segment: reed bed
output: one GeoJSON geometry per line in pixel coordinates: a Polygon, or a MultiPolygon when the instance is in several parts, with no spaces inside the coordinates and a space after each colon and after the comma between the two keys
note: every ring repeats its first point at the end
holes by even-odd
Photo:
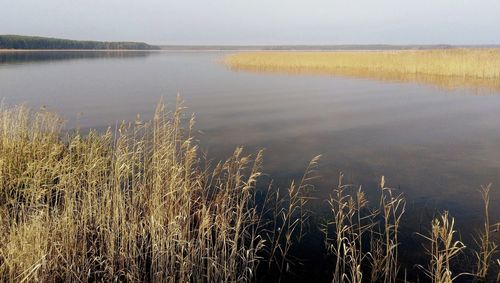
{"type": "MultiPolygon", "coordinates": [[[[87,134],[62,134],[62,118],[45,111],[33,112],[23,106],[0,109],[0,282],[61,282],[127,281],[180,282],[198,281],[203,282],[252,281],[268,240],[275,239],[272,258],[280,259],[280,266],[287,258],[287,252],[277,248],[283,244],[289,246],[291,239],[289,232],[297,228],[296,214],[305,201],[300,190],[303,186],[290,188],[290,201],[286,208],[274,207],[275,212],[284,218],[283,233],[288,233],[286,240],[267,227],[283,223],[262,221],[268,209],[255,204],[255,183],[260,174],[261,152],[252,157],[243,154],[242,148],[237,148],[230,158],[215,165],[212,170],[202,168],[192,135],[193,119],[188,122],[187,128],[182,127],[181,107],[169,114],[161,103],[151,122],[135,121],[101,133],[92,130],[87,134]]],[[[276,203],[281,202],[280,196],[276,196],[276,203]]]]}
{"type": "MultiPolygon", "coordinates": [[[[45,110],[33,111],[24,106],[0,107],[0,282],[107,282],[114,281],[137,282],[246,282],[267,280],[286,281],[293,278],[293,269],[301,263],[294,255],[292,247],[300,245],[310,231],[319,228],[310,226],[312,187],[319,156],[312,159],[300,180],[292,181],[285,190],[257,184],[262,173],[262,152],[246,156],[240,147],[225,161],[206,166],[193,136],[194,119],[183,116],[182,105],[179,101],[172,113],[160,102],[151,121],[136,120],[102,132],[64,132],[62,117],[45,110]]],[[[371,205],[362,190],[345,184],[341,176],[329,202],[331,213],[323,228],[326,257],[332,256],[332,282],[398,282],[407,279],[400,267],[398,234],[405,210],[405,197],[381,181],[379,204],[371,205]]],[[[423,236],[424,246],[429,252],[429,263],[422,266],[422,272],[435,282],[451,282],[456,276],[451,263],[466,247],[455,239],[454,220],[445,212],[430,224],[430,235],[423,236]]],[[[468,276],[485,281],[498,277],[495,271],[498,261],[494,222],[488,212],[491,185],[481,190],[485,206],[485,226],[478,236],[475,265],[468,276]]]]}
{"type": "Polygon", "coordinates": [[[315,74],[327,74],[400,81],[416,81],[435,85],[445,88],[457,88],[463,86],[479,90],[500,90],[500,48],[492,49],[472,49],[411,50],[385,51],[347,51],[325,52],[297,52],[293,51],[281,52],[243,52],[227,56],[224,61],[231,69],[264,72],[306,73],[315,74]]]}

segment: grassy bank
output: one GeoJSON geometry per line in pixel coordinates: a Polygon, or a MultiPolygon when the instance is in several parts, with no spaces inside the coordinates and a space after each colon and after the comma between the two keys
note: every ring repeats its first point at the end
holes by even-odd
{"type": "MultiPolygon", "coordinates": [[[[301,261],[293,257],[293,247],[300,246],[310,230],[322,231],[325,253],[317,256],[327,261],[330,268],[329,280],[336,282],[361,282],[365,280],[377,282],[393,282],[404,280],[406,272],[400,268],[398,235],[405,210],[404,196],[386,185],[383,177],[379,189],[380,200],[370,204],[361,189],[344,184],[342,176],[331,194],[329,220],[314,228],[308,205],[317,157],[306,167],[304,176],[280,192],[271,185],[257,185],[261,175],[262,152],[246,156],[240,147],[226,161],[210,165],[200,155],[193,135],[194,119],[184,119],[179,102],[171,113],[160,103],[151,122],[138,120],[104,132],[70,133],[62,132],[63,122],[58,115],[43,110],[34,111],[22,106],[0,108],[0,282],[91,282],[100,281],[189,282],[224,282],[292,279],[301,261]]],[[[429,234],[419,236],[430,260],[419,267],[423,276],[429,276],[435,282],[450,282],[455,275],[455,259],[468,250],[475,263],[467,268],[473,278],[494,280],[495,249],[494,220],[488,217],[489,187],[484,187],[483,192],[485,203],[485,226],[478,239],[478,249],[466,248],[457,238],[453,218],[445,212],[428,225],[429,234]]]]}
{"type": "Polygon", "coordinates": [[[376,51],[348,51],[326,52],[246,52],[230,55],[225,58],[225,63],[234,70],[244,70],[268,72],[307,73],[314,73],[355,76],[380,79],[399,80],[409,80],[424,81],[443,86],[453,86],[453,84],[464,84],[479,87],[483,86],[500,91],[500,49],[496,49],[454,49],[420,50],[376,51]]]}

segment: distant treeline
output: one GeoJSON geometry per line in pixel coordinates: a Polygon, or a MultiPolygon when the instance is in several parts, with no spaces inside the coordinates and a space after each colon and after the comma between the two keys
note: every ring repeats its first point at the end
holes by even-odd
{"type": "Polygon", "coordinates": [[[81,41],[53,38],[29,36],[11,35],[0,35],[0,49],[79,49],[102,50],[110,50],[114,49],[127,50],[157,50],[159,47],[140,42],[112,42],[90,41],[81,41]]]}

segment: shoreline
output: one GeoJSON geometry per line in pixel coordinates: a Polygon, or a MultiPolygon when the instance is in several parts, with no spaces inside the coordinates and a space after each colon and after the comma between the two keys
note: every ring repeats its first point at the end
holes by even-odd
{"type": "Polygon", "coordinates": [[[69,52],[73,51],[84,52],[129,52],[146,51],[150,52],[153,51],[163,51],[161,50],[157,50],[137,49],[0,49],[0,52],[5,53],[27,52],[69,52]]]}
{"type": "MultiPolygon", "coordinates": [[[[339,49],[335,50],[327,49],[293,49],[295,48],[287,49],[237,49],[239,48],[231,49],[191,49],[187,48],[183,49],[132,49],[0,49],[0,53],[12,53],[35,52],[280,52],[301,52],[305,53],[322,52],[373,52],[396,51],[419,51],[442,50],[449,50],[447,49],[440,48],[430,49],[359,49],[339,49]]],[[[497,48],[484,48],[465,47],[461,48],[453,48],[456,49],[499,49],[497,48]]]]}
{"type": "MultiPolygon", "coordinates": [[[[12,53],[35,52],[239,52],[237,51],[246,52],[252,52],[265,51],[267,50],[255,49],[244,49],[246,50],[238,49],[185,49],[159,49],[155,50],[127,49],[0,49],[0,53],[12,53]]],[[[291,49],[289,50],[279,50],[282,51],[295,51],[291,49]]],[[[320,49],[316,51],[321,51],[320,49]]]]}

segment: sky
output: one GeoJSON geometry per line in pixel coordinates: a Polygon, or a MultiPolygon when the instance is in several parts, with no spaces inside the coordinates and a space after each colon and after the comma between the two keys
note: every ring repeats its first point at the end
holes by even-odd
{"type": "Polygon", "coordinates": [[[114,40],[142,41],[154,44],[175,45],[189,44],[193,45],[276,45],[299,44],[500,44],[500,0],[272,0],[57,0],[0,0],[0,34],[36,35],[85,40],[114,40]]]}

